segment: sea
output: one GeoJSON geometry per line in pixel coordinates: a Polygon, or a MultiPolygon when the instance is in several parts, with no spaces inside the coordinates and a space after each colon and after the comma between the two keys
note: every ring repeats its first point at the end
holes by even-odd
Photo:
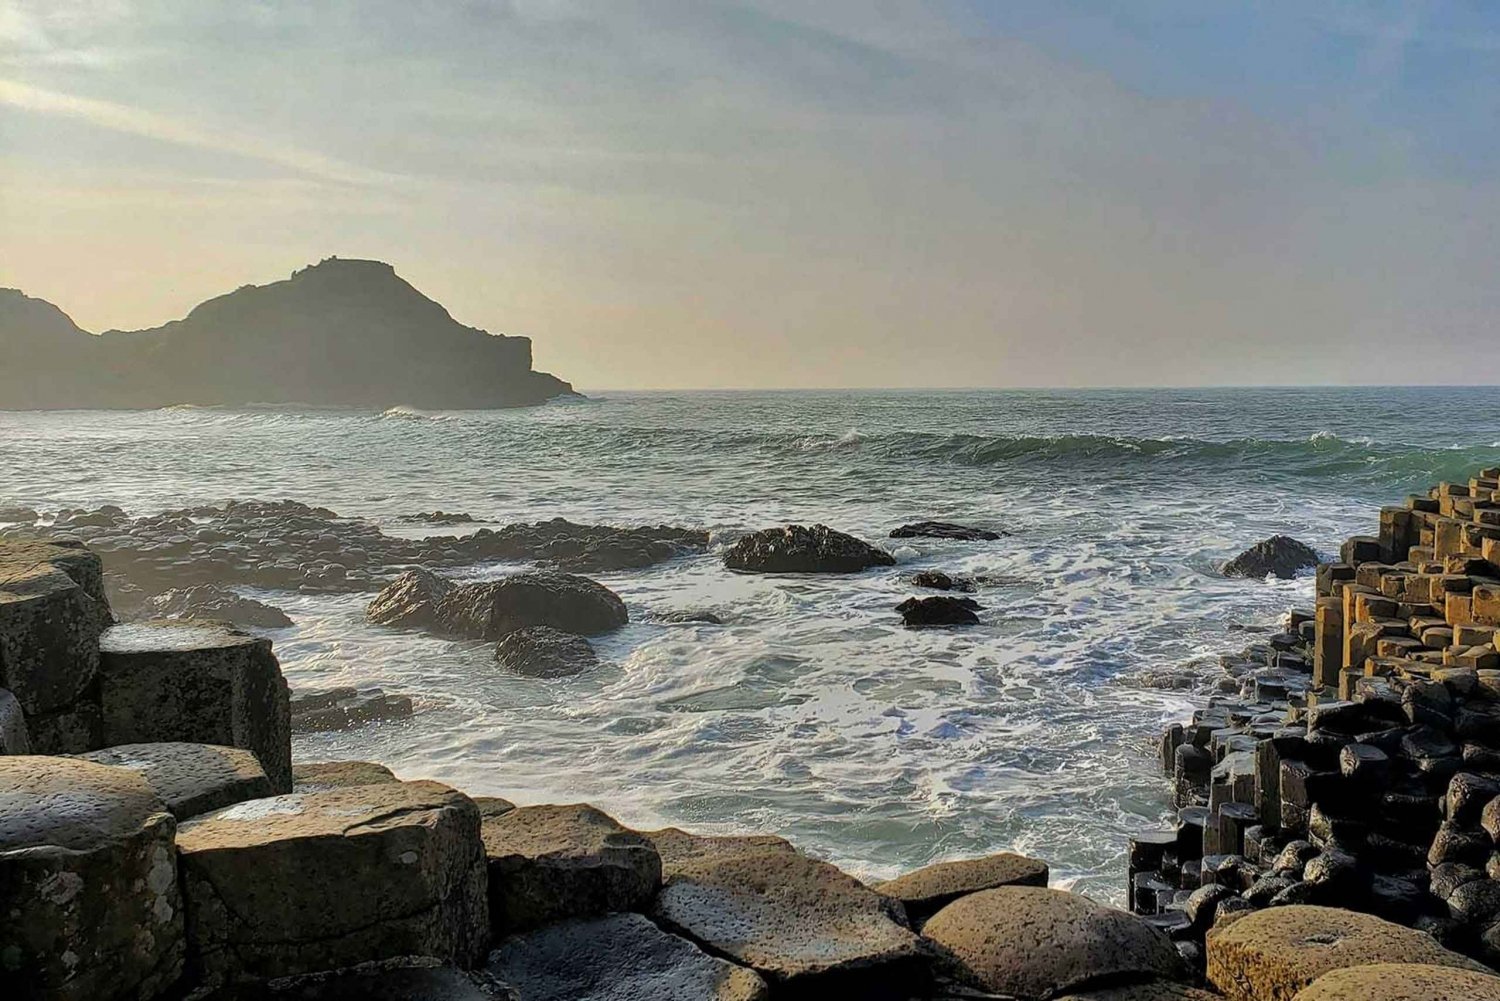
{"type": "MultiPolygon", "coordinates": [[[[298,499],[414,536],[557,517],[611,525],[670,524],[708,528],[713,551],[647,569],[597,575],[628,603],[631,624],[597,641],[602,665],[574,677],[540,681],[511,675],[493,663],[491,647],[367,624],[364,596],[245,591],[290,613],[296,625],[268,633],[294,690],[354,684],[413,696],[413,719],[294,738],[296,760],[375,759],[407,778],[431,778],[520,803],[589,801],[636,828],[675,826],[711,833],[773,832],[865,879],[882,879],[933,861],[1012,849],[1048,860],[1055,882],[1116,903],[1124,898],[1126,837],[1171,815],[1154,745],[1163,726],[1202,705],[1222,654],[1242,648],[1312,598],[1311,581],[1224,579],[1216,565],[1261,538],[1286,532],[1331,555],[1346,535],[1373,531],[1379,506],[1500,460],[1500,388],[1339,388],[1047,391],[604,392],[524,410],[474,411],[171,408],[144,412],[0,412],[0,502],[48,510],[116,504],[135,514],[232,499],[298,499]],[[722,568],[721,550],[743,532],[788,523],[822,523],[888,547],[899,564],[849,576],[744,576],[722,568]],[[984,579],[978,627],[906,630],[893,607],[915,593],[908,576],[926,567],[984,579]],[[922,518],[953,521],[1006,532],[995,542],[888,539],[893,527],[922,518]],[[469,512],[480,524],[422,528],[399,517],[434,510],[469,512]],[[723,625],[661,621],[668,612],[711,611],[723,625]],[[1164,687],[1161,672],[1187,669],[1199,689],[1164,687]]],[[[514,573],[516,565],[466,567],[465,579],[514,573]]]]}

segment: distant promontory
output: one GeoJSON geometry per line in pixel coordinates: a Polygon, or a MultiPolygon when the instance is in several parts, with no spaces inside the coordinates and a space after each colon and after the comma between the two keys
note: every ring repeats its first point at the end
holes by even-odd
{"type": "Polygon", "coordinates": [[[498,335],[457,323],[443,306],[421,294],[383,261],[330,258],[265,286],[248,285],[197,305],[186,317],[152,329],[92,334],[81,329],[57,306],[11,289],[0,289],[0,409],[142,409],[181,404],[210,405],[294,404],[388,408],[397,405],[436,409],[471,409],[527,406],[573,392],[569,384],[549,374],[533,371],[530,338],[498,335]]]}

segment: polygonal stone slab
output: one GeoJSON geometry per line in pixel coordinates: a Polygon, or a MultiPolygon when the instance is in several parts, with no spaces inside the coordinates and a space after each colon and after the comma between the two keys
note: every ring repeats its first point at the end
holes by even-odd
{"type": "Polygon", "coordinates": [[[488,811],[483,821],[483,839],[488,865],[492,925],[498,934],[530,928],[552,921],[643,908],[651,899],[661,882],[661,863],[654,845],[643,835],[626,829],[601,811],[583,804],[534,806],[488,811]]]}
{"type": "Polygon", "coordinates": [[[176,981],[183,964],[183,916],[172,843],[175,821],[138,772],[65,757],[0,756],[0,916],[0,995],[20,1001],[105,1001],[151,997],[176,981]]]}
{"type": "Polygon", "coordinates": [[[1333,970],[1321,976],[1295,995],[1295,1001],[1500,1001],[1500,977],[1489,973],[1423,964],[1381,963],[1333,970]]]}
{"type": "Polygon", "coordinates": [[[123,624],[108,629],[100,638],[100,696],[105,746],[168,741],[207,743],[247,748],[256,755],[277,793],[291,790],[290,731],[287,687],[269,640],[249,635],[224,624],[168,621],[123,624]]]}
{"type": "Polygon", "coordinates": [[[720,854],[710,851],[700,858],[678,864],[653,903],[651,915],[659,924],[700,944],[706,950],[753,968],[768,981],[774,993],[819,994],[865,998],[903,998],[925,987],[929,975],[919,939],[900,923],[899,904],[879,895],[831,865],[773,846],[720,854]]]}
{"type": "Polygon", "coordinates": [[[1029,1001],[1040,1001],[1093,983],[1183,979],[1187,975],[1177,951],[1165,935],[1137,917],[1068,892],[1034,887],[1010,886],[963,896],[937,913],[925,925],[922,933],[955,960],[963,974],[983,989],[1029,1001]]]}
{"type": "Polygon", "coordinates": [[[273,796],[271,784],[255,756],[247,750],[216,745],[168,742],[123,745],[81,755],[84,759],[139,771],[176,819],[182,820],[246,800],[273,796]]]}
{"type": "Polygon", "coordinates": [[[665,932],[639,914],[617,914],[598,919],[567,921],[504,940],[490,956],[488,970],[515,989],[522,1001],[762,1001],[766,996],[766,983],[754,972],[707,954],[686,940],[665,932]]]}
{"type": "Polygon", "coordinates": [[[1224,928],[1211,931],[1207,938],[1207,979],[1226,996],[1237,1001],[1290,1001],[1300,990],[1331,970],[1376,963],[1415,963],[1489,972],[1479,964],[1442,947],[1430,935],[1366,914],[1327,907],[1296,905],[1272,908],[1251,914],[1224,928]]]}
{"type": "Polygon", "coordinates": [[[484,862],[477,809],[467,797],[436,782],[414,782],[359,786],[246,801],[183,823],[177,840],[189,914],[189,950],[193,963],[211,981],[234,975],[269,978],[332,969],[395,956],[422,955],[469,965],[479,960],[488,937],[484,862]]]}
{"type": "Polygon", "coordinates": [[[377,763],[361,761],[342,761],[338,762],[296,763],[291,767],[295,792],[311,792],[355,786],[394,783],[400,781],[388,767],[377,763]]]}
{"type": "Polygon", "coordinates": [[[962,896],[983,890],[1015,885],[1046,887],[1049,876],[1047,863],[1012,853],[1000,853],[980,858],[936,863],[873,886],[877,892],[901,901],[910,920],[915,923],[923,922],[943,907],[962,896]]]}
{"type": "Polygon", "coordinates": [[[663,877],[669,877],[691,864],[757,851],[766,851],[795,854],[797,849],[788,841],[775,835],[742,835],[710,836],[693,834],[677,828],[667,828],[642,833],[652,841],[661,857],[663,877]]]}

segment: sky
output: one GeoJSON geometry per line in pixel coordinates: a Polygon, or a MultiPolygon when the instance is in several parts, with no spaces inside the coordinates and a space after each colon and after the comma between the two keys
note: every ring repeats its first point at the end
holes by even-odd
{"type": "Polygon", "coordinates": [[[0,284],[53,301],[89,330],[155,326],[243,283],[265,284],[326,256],[381,258],[465,324],[533,338],[536,364],[588,389],[1500,383],[1500,4],[1473,2],[1265,2],[1022,0],[745,0],[0,0],[0,284]]]}

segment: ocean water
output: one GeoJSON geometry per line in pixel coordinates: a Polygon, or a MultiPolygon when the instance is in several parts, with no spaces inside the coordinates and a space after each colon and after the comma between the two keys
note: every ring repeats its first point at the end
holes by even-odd
{"type": "MultiPolygon", "coordinates": [[[[777,833],[867,879],[941,859],[1010,848],[1048,859],[1058,881],[1110,901],[1123,899],[1125,836],[1167,815],[1166,785],[1155,770],[1154,741],[1163,723],[1186,715],[1203,696],[1144,684],[1152,669],[1190,665],[1212,678],[1218,654],[1243,646],[1291,605],[1310,603],[1310,582],[1223,580],[1213,566],[1261,537],[1284,531],[1331,553],[1345,535],[1372,530],[1379,505],[1500,459],[1500,389],[1432,389],[950,392],[614,393],[522,411],[468,412],[224,409],[0,414],[0,501],[48,509],[116,503],[134,514],[226,499],[295,499],[382,521],[392,533],[434,532],[396,523],[397,516],[442,508],[497,524],[554,517],[610,524],[672,523],[710,528],[718,549],[742,531],[788,522],[822,522],[877,542],[902,521],[936,518],[1007,530],[1009,537],[985,543],[887,539],[900,565],[847,577],[741,576],[723,570],[717,551],[638,572],[599,575],[628,602],[633,623],[596,643],[605,663],[578,677],[544,681],[513,677],[493,665],[490,646],[374,627],[362,620],[366,597],[246,592],[288,610],[297,625],[270,633],[292,686],[375,685],[416,697],[414,720],[295,738],[298,759],[376,758],[406,777],[430,777],[523,803],[592,801],[631,825],[777,833]],[[989,577],[980,627],[908,632],[892,607],[913,592],[904,578],[924,567],[989,577]],[[660,612],[712,610],[725,625],[660,623],[660,612]]],[[[515,567],[471,567],[470,578],[511,572],[515,567]]]]}

